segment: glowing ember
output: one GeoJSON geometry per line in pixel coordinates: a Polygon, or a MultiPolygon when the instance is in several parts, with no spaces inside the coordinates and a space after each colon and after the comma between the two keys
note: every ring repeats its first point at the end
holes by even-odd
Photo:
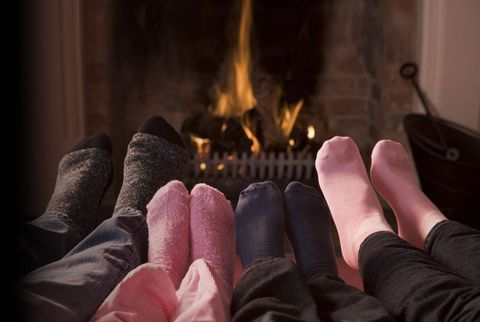
{"type": "Polygon", "coordinates": [[[190,137],[193,143],[194,141],[199,158],[203,158],[204,156],[209,154],[210,150],[211,143],[209,139],[201,138],[191,134],[190,137]]]}
{"type": "Polygon", "coordinates": [[[226,166],[222,163],[219,163],[217,166],[217,170],[222,171],[225,167],[226,166]]]}
{"type": "Polygon", "coordinates": [[[307,128],[307,136],[309,140],[311,140],[315,138],[315,127],[313,125],[309,125],[307,128]]]}
{"type": "Polygon", "coordinates": [[[289,139],[288,144],[289,142],[289,145],[293,147],[295,144],[295,140],[293,139],[289,139]]]}
{"type": "Polygon", "coordinates": [[[199,167],[201,171],[202,171],[206,170],[207,166],[206,163],[202,162],[203,163],[200,163],[199,167]]]}

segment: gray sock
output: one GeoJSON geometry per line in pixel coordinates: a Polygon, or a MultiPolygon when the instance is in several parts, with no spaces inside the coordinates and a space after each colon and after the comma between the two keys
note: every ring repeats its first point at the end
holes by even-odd
{"type": "Polygon", "coordinates": [[[111,162],[111,155],[105,150],[98,148],[88,148],[71,152],[65,155],[59,163],[58,171],[55,188],[46,210],[43,216],[59,216],[72,226],[78,229],[79,233],[83,236],[87,234],[94,228],[97,221],[98,206],[108,185],[112,169],[111,162]]]}
{"type": "Polygon", "coordinates": [[[188,151],[183,147],[158,136],[146,133],[136,133],[129,144],[127,154],[124,163],[124,173],[123,182],[115,207],[114,214],[124,208],[131,208],[142,211],[146,214],[146,206],[158,189],[170,181],[176,179],[182,180],[188,161],[188,151]]]}

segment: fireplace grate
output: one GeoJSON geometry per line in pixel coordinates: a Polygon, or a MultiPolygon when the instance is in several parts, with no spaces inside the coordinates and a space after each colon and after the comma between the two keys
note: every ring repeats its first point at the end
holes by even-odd
{"type": "Polygon", "coordinates": [[[309,153],[291,152],[262,152],[258,155],[243,153],[221,153],[215,152],[208,156],[200,156],[196,152],[190,161],[191,176],[195,178],[229,178],[274,179],[308,180],[315,176],[315,160],[313,155],[309,153]]]}

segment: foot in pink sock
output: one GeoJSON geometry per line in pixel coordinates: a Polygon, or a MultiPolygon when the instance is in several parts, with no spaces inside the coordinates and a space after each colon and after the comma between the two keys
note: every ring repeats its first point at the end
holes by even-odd
{"type": "Polygon", "coordinates": [[[177,289],[186,272],[189,259],[190,241],[190,197],[187,190],[183,184],[179,181],[173,180],[158,190],[147,206],[147,219],[149,239],[148,258],[149,262],[158,264],[166,271],[175,287],[177,289]]]}
{"type": "Polygon", "coordinates": [[[191,190],[191,201],[190,205],[191,213],[191,246],[192,260],[200,259],[204,259],[224,278],[226,282],[232,285],[235,253],[233,222],[233,211],[230,203],[220,191],[205,184],[198,184],[191,190]]]}
{"type": "Polygon", "coordinates": [[[419,248],[423,249],[425,238],[433,227],[439,222],[447,219],[439,210],[423,193],[417,185],[413,163],[403,148],[401,144],[388,140],[382,140],[377,143],[372,152],[372,162],[370,171],[372,183],[376,190],[385,198],[392,208],[396,216],[398,225],[399,236],[419,248]]]}
{"type": "Polygon", "coordinates": [[[370,234],[381,231],[393,231],[385,220],[382,209],[368,178],[366,170],[356,145],[350,137],[334,137],[324,143],[317,155],[316,166],[320,186],[324,195],[338,231],[343,256],[346,262],[353,268],[358,268],[358,252],[362,243],[370,234]]]}

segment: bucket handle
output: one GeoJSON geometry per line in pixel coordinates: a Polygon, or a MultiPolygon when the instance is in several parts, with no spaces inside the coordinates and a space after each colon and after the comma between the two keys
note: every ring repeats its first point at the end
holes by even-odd
{"type": "Polygon", "coordinates": [[[407,62],[402,65],[399,72],[402,78],[410,80],[414,88],[416,93],[420,100],[425,110],[427,115],[431,120],[435,131],[438,138],[443,149],[445,154],[445,158],[450,161],[458,161],[460,154],[459,150],[455,148],[449,147],[442,133],[438,127],[435,116],[433,117],[426,99],[424,95],[417,82],[416,77],[418,73],[418,67],[416,63],[412,62],[407,62]]]}

